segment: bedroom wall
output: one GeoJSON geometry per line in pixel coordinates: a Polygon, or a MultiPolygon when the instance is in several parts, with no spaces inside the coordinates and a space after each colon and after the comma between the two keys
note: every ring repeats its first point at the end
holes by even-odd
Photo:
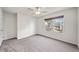
{"type": "Polygon", "coordinates": [[[3,35],[3,15],[2,8],[0,8],[0,47],[3,40],[4,40],[3,35]]]}
{"type": "Polygon", "coordinates": [[[17,37],[17,15],[13,13],[5,12],[4,10],[3,14],[4,18],[3,17],[4,21],[4,34],[5,36],[4,35],[5,40],[8,39],[17,37]]]}
{"type": "Polygon", "coordinates": [[[55,38],[55,39],[67,42],[74,44],[77,44],[77,8],[72,8],[68,9],[60,11],[53,13],[50,14],[42,17],[38,18],[38,20],[37,23],[38,21],[37,26],[37,33],[43,35],[53,38],[55,38]],[[58,33],[50,31],[46,31],[45,26],[44,19],[50,17],[61,16],[59,15],[64,15],[64,29],[63,33],[58,33]]]}
{"type": "Polygon", "coordinates": [[[35,18],[29,15],[27,15],[23,13],[18,13],[17,16],[17,38],[20,39],[25,38],[34,34],[35,34],[35,18]]]}
{"type": "Polygon", "coordinates": [[[79,6],[77,9],[77,14],[78,12],[77,16],[78,14],[77,19],[78,19],[77,24],[78,25],[77,32],[78,30],[77,34],[78,42],[78,46],[79,48],[79,6]]]}

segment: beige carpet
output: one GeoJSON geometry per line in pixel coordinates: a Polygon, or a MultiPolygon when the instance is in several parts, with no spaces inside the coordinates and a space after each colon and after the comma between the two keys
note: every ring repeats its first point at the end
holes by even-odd
{"type": "Polygon", "coordinates": [[[69,44],[59,41],[45,37],[37,35],[33,36],[23,39],[20,40],[14,39],[3,41],[2,46],[0,48],[0,52],[78,52],[79,50],[76,46],[69,44]]]}

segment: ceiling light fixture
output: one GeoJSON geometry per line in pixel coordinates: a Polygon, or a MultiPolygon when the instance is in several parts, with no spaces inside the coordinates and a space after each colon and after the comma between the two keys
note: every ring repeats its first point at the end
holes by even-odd
{"type": "Polygon", "coordinates": [[[36,7],[36,12],[35,13],[36,15],[40,15],[40,7],[36,7]]]}
{"type": "Polygon", "coordinates": [[[41,13],[38,11],[36,11],[35,14],[38,15],[41,13]]]}

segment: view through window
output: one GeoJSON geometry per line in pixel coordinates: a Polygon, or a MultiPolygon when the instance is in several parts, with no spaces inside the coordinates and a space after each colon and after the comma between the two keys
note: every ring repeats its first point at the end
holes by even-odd
{"type": "Polygon", "coordinates": [[[62,16],[53,17],[51,18],[45,19],[46,29],[48,31],[58,32],[62,32],[63,30],[64,17],[64,15],[62,16]]]}

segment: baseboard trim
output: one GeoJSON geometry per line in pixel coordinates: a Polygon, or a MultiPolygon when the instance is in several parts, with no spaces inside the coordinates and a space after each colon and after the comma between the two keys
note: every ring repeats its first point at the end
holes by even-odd
{"type": "Polygon", "coordinates": [[[12,37],[14,38],[5,39],[5,40],[16,39],[18,38],[16,37],[12,37]]]}

